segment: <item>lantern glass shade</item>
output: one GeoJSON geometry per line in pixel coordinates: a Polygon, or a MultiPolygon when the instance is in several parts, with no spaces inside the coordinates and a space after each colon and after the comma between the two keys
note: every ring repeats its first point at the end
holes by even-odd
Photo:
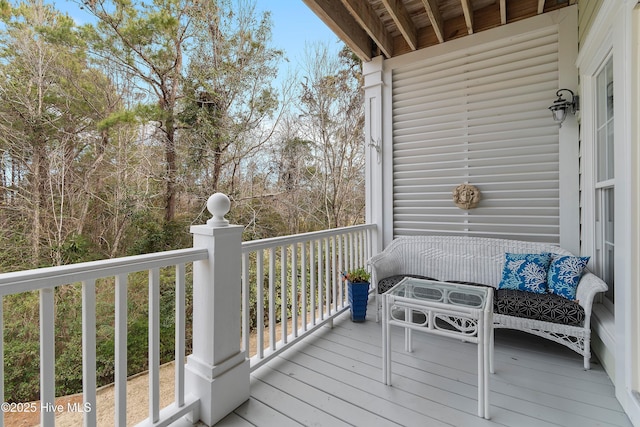
{"type": "Polygon", "coordinates": [[[562,105],[563,106],[558,106],[558,108],[552,109],[553,118],[555,122],[561,123],[565,120],[566,116],[566,106],[562,105]]]}

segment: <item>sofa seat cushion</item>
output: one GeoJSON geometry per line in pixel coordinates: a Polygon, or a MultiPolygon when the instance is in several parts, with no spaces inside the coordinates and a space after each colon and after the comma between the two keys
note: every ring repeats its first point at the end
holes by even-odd
{"type": "Polygon", "coordinates": [[[551,294],[539,294],[523,291],[507,289],[497,289],[494,304],[494,312],[500,314],[574,326],[583,326],[585,315],[584,309],[577,302],[569,300],[560,296],[551,294]]]}
{"type": "Polygon", "coordinates": [[[425,276],[409,274],[404,274],[402,275],[396,275],[384,278],[378,281],[378,293],[382,294],[386,292],[406,277],[431,280],[435,280],[435,279],[425,276]]]}

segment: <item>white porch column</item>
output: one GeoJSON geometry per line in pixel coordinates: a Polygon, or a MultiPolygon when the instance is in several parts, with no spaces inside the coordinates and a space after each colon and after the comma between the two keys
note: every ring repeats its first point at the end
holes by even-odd
{"type": "MultiPolygon", "coordinates": [[[[559,222],[560,235],[559,239],[560,247],[576,254],[581,253],[580,236],[580,208],[581,204],[580,195],[580,165],[579,134],[578,121],[574,115],[569,115],[559,130],[559,189],[560,193],[559,204],[560,213],[559,222]]],[[[578,15],[577,6],[573,6],[561,12],[561,23],[558,27],[558,89],[567,88],[577,94],[578,80],[578,71],[576,65],[576,61],[578,49],[578,15]]]]}
{"type": "MultiPolygon", "coordinates": [[[[200,399],[199,419],[210,427],[223,418],[248,399],[250,395],[249,384],[250,380],[249,361],[240,349],[241,325],[241,256],[242,226],[230,225],[224,216],[229,211],[230,205],[228,197],[221,193],[216,193],[207,200],[207,207],[213,216],[205,225],[191,226],[195,247],[206,247],[210,253],[208,259],[194,263],[193,270],[193,353],[187,358],[186,371],[186,392],[197,395],[200,399]]],[[[198,419],[198,414],[193,414],[194,422],[198,419]]]]}
{"type": "Polygon", "coordinates": [[[376,254],[383,249],[384,205],[383,198],[384,194],[383,189],[383,105],[382,101],[383,81],[383,56],[378,56],[371,61],[363,63],[365,115],[365,139],[366,171],[365,181],[366,193],[366,223],[377,225],[376,237],[372,243],[372,253],[376,254]]]}

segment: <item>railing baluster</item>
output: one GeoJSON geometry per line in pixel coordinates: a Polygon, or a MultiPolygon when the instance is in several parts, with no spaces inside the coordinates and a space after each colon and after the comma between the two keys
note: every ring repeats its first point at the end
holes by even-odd
{"type": "Polygon", "coordinates": [[[264,254],[263,250],[257,250],[256,267],[256,272],[257,300],[256,304],[257,320],[257,354],[261,360],[264,356],[264,269],[263,260],[264,254]]]}
{"type": "Polygon", "coordinates": [[[281,248],[281,321],[281,327],[282,341],[283,345],[287,343],[287,336],[288,330],[287,325],[288,321],[287,298],[287,289],[288,285],[287,274],[287,247],[283,245],[281,248]]]}
{"type": "Polygon", "coordinates": [[[352,270],[353,268],[352,256],[351,249],[352,248],[351,243],[351,236],[348,232],[345,236],[345,269],[348,270],[352,270]]]}
{"type": "Polygon", "coordinates": [[[317,309],[319,310],[319,314],[320,320],[324,319],[323,301],[324,303],[322,282],[323,276],[323,254],[322,247],[323,239],[319,239],[317,243],[317,249],[318,257],[317,261],[318,265],[318,279],[317,288],[318,296],[317,307],[314,307],[314,310],[317,309]]]}
{"type": "Polygon", "coordinates": [[[355,232],[357,233],[354,233],[354,249],[355,253],[354,260],[356,265],[355,268],[359,268],[362,264],[361,263],[360,249],[359,242],[359,233],[355,232]]]}
{"type": "Polygon", "coordinates": [[[360,233],[355,233],[354,237],[355,239],[355,243],[356,257],[357,267],[360,267],[362,264],[361,248],[360,243],[360,233]]]}
{"type": "Polygon", "coordinates": [[[354,237],[353,233],[349,233],[350,254],[350,269],[355,269],[357,264],[355,250],[354,237]]]}
{"type": "Polygon", "coordinates": [[[315,250],[316,246],[314,241],[310,241],[310,287],[309,285],[310,293],[310,305],[309,309],[311,312],[311,324],[316,325],[316,286],[316,259],[315,250]]]}
{"type": "Polygon", "coordinates": [[[175,303],[175,373],[175,402],[178,407],[182,407],[185,403],[185,361],[186,321],[186,291],[185,264],[176,264],[175,303]]]}
{"type": "Polygon", "coordinates": [[[333,302],[332,285],[333,285],[331,267],[332,263],[331,260],[332,256],[331,256],[333,248],[331,246],[331,238],[327,237],[325,241],[325,249],[324,247],[325,257],[324,263],[325,269],[324,278],[325,292],[327,299],[325,303],[325,310],[327,313],[327,317],[332,315],[331,306],[333,302]]]}
{"type": "Polygon", "coordinates": [[[298,337],[298,294],[299,296],[298,287],[298,243],[294,243],[292,246],[291,257],[291,270],[292,292],[292,333],[294,338],[298,337]]]}
{"type": "Polygon", "coordinates": [[[83,383],[83,403],[88,406],[88,410],[84,414],[84,418],[83,422],[85,427],[95,426],[97,422],[96,388],[96,280],[89,280],[82,283],[82,323],[83,327],[82,336],[83,383]]]}
{"type": "Polygon", "coordinates": [[[276,351],[276,324],[275,320],[276,316],[275,310],[276,296],[275,288],[276,270],[276,248],[272,247],[269,252],[269,316],[268,320],[269,324],[269,329],[270,347],[271,351],[276,351]]]}
{"type": "Polygon", "coordinates": [[[359,253],[359,265],[363,266],[365,261],[364,258],[364,244],[363,233],[361,232],[359,233],[358,233],[359,253]]]}
{"type": "Polygon", "coordinates": [[[116,276],[115,289],[115,390],[115,411],[114,418],[116,426],[122,427],[126,427],[126,391],[127,369],[127,293],[128,279],[126,274],[116,276]]]}
{"type": "Polygon", "coordinates": [[[155,268],[149,271],[149,319],[148,344],[149,348],[148,352],[149,356],[149,415],[153,424],[159,420],[159,373],[160,363],[159,359],[160,347],[160,274],[159,269],[155,268]]]}
{"type": "Polygon", "coordinates": [[[247,356],[249,356],[250,346],[250,306],[249,308],[250,301],[250,281],[249,273],[250,261],[249,252],[244,252],[242,259],[242,326],[242,350],[245,351],[247,356]]]}
{"type": "Polygon", "coordinates": [[[344,271],[343,246],[343,235],[337,236],[338,266],[338,272],[337,270],[338,278],[338,282],[340,298],[339,297],[340,304],[340,308],[344,307],[345,303],[344,288],[344,284],[342,278],[342,272],[344,271]]]}
{"type": "Polygon", "coordinates": [[[363,265],[361,263],[360,242],[360,236],[359,232],[354,234],[354,239],[355,257],[357,266],[363,265]]]}
{"type": "Polygon", "coordinates": [[[307,327],[308,315],[307,317],[308,308],[307,299],[308,301],[307,282],[307,242],[303,242],[301,246],[302,251],[301,254],[301,277],[302,299],[302,325],[303,331],[307,331],[307,327]]]}
{"type": "Polygon", "coordinates": [[[40,289],[40,365],[41,425],[44,427],[55,425],[55,414],[54,410],[55,400],[55,321],[54,292],[53,288],[40,289]]]}

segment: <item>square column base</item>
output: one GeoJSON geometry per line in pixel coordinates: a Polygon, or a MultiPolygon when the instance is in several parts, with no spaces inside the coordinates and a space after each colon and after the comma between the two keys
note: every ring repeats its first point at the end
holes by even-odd
{"type": "MultiPolygon", "coordinates": [[[[208,426],[212,426],[225,417],[243,403],[250,398],[250,361],[244,357],[241,362],[221,373],[217,374],[213,377],[203,374],[198,362],[191,364],[187,363],[185,367],[185,387],[187,393],[191,393],[200,397],[199,414],[193,414],[187,417],[191,422],[201,421],[208,426]]],[[[218,371],[212,367],[212,372],[218,371]]]]}

